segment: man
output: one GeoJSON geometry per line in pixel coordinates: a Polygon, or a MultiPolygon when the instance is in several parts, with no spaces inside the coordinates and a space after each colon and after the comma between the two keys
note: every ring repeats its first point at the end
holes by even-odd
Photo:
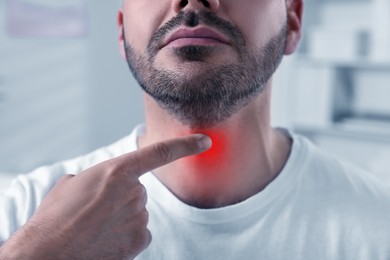
{"type": "Polygon", "coordinates": [[[293,54],[301,36],[302,0],[161,0],[157,1],[125,0],[118,17],[120,48],[139,84],[145,91],[146,124],[135,129],[131,135],[116,143],[85,156],[51,166],[38,169],[29,175],[21,176],[1,199],[2,205],[0,235],[5,242],[0,251],[0,259],[271,259],[377,259],[381,260],[390,259],[390,190],[369,175],[320,151],[305,139],[282,129],[273,129],[270,125],[270,99],[273,75],[284,54],[293,54]]]}

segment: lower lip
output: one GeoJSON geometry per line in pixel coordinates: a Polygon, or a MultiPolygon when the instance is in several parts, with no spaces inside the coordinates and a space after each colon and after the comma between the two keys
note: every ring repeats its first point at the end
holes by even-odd
{"type": "Polygon", "coordinates": [[[181,39],[177,39],[169,43],[167,46],[174,47],[181,47],[194,45],[199,46],[203,46],[222,45],[226,45],[226,44],[222,42],[215,39],[209,38],[179,38],[181,39]]]}

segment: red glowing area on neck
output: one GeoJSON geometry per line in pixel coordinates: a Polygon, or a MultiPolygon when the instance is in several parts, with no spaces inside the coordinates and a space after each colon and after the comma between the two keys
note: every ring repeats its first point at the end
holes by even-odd
{"type": "Polygon", "coordinates": [[[219,165],[224,162],[227,158],[228,151],[227,150],[227,136],[221,131],[199,131],[198,133],[205,134],[210,137],[212,141],[212,145],[210,149],[198,155],[192,157],[192,162],[198,165],[196,166],[201,166],[210,167],[219,165]]]}

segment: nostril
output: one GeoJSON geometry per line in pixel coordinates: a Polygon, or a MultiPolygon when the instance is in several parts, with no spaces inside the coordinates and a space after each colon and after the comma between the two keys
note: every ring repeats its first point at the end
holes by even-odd
{"type": "MultiPolygon", "coordinates": [[[[211,7],[210,6],[210,2],[209,4],[208,0],[195,0],[200,3],[201,3],[207,8],[211,7]]],[[[181,0],[180,3],[180,7],[183,8],[188,5],[189,0],[181,0]]]]}
{"type": "Polygon", "coordinates": [[[202,2],[202,3],[205,7],[209,8],[210,6],[209,2],[206,0],[198,0],[198,2],[202,2]]]}
{"type": "Polygon", "coordinates": [[[185,7],[188,3],[188,0],[181,0],[180,2],[180,6],[181,8],[185,7]]]}

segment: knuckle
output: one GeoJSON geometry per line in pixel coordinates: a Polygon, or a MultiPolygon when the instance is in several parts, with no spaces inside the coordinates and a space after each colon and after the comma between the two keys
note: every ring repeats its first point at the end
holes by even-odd
{"type": "Polygon", "coordinates": [[[132,194],[133,192],[133,197],[139,199],[144,198],[146,195],[146,190],[143,184],[142,184],[138,182],[139,183],[136,183],[133,189],[132,194]]]}
{"type": "Polygon", "coordinates": [[[132,233],[131,238],[132,251],[138,252],[140,252],[149,246],[152,240],[152,237],[150,232],[147,228],[143,228],[143,229],[136,230],[136,231],[132,233]]]}
{"type": "Polygon", "coordinates": [[[143,249],[147,247],[151,242],[151,234],[149,230],[147,229],[146,229],[142,232],[140,232],[137,238],[137,241],[140,248],[143,249]]]}
{"type": "Polygon", "coordinates": [[[138,212],[144,208],[146,208],[145,207],[147,203],[147,193],[145,188],[142,184],[138,183],[131,189],[130,193],[128,193],[127,200],[131,206],[133,212],[138,212]]]}
{"type": "Polygon", "coordinates": [[[142,229],[146,228],[149,221],[149,215],[148,211],[144,208],[139,212],[137,214],[134,218],[134,222],[136,223],[136,226],[142,229]]]}
{"type": "Polygon", "coordinates": [[[145,241],[145,248],[149,246],[152,240],[152,235],[149,229],[147,229],[146,232],[147,233],[146,236],[144,243],[145,241]]]}
{"type": "Polygon", "coordinates": [[[163,162],[167,162],[172,160],[173,155],[171,150],[168,145],[164,143],[160,143],[160,144],[155,145],[155,151],[156,153],[163,162]]]}
{"type": "Polygon", "coordinates": [[[115,171],[110,169],[105,171],[105,177],[104,182],[105,180],[105,185],[107,185],[107,187],[116,187],[118,182],[119,182],[118,174],[119,173],[115,171]]]}
{"type": "Polygon", "coordinates": [[[109,161],[105,162],[104,169],[105,174],[107,183],[111,183],[116,184],[117,182],[121,182],[125,181],[128,177],[129,176],[129,172],[135,167],[137,167],[136,164],[135,160],[133,160],[128,164],[124,164],[119,161],[113,160],[115,161],[109,161]]]}
{"type": "Polygon", "coordinates": [[[105,162],[104,166],[104,170],[106,174],[108,177],[112,177],[116,176],[118,172],[118,168],[117,164],[113,161],[109,161],[105,162]]]}
{"type": "Polygon", "coordinates": [[[146,227],[149,221],[149,214],[147,210],[145,209],[141,211],[139,215],[139,220],[141,225],[146,227]]]}

